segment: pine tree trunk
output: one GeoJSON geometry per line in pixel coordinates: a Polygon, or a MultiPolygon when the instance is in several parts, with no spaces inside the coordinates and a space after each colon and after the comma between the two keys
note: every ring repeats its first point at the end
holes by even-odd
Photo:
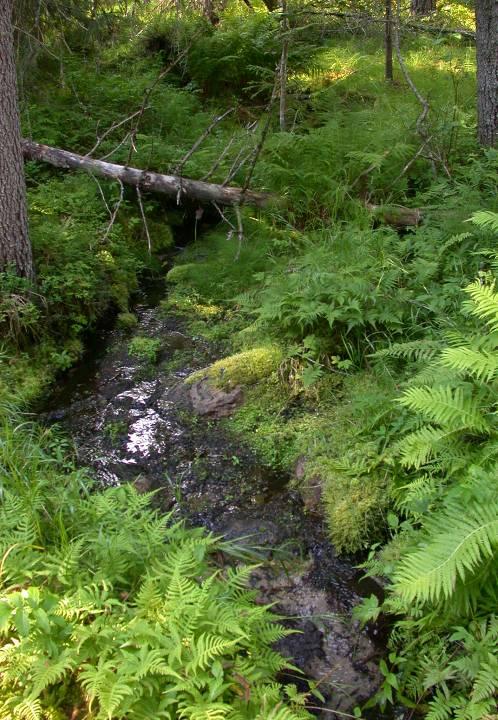
{"type": "Polygon", "coordinates": [[[30,279],[34,279],[34,271],[31,248],[29,241],[25,185],[18,106],[12,19],[13,0],[0,0],[0,270],[12,265],[18,273],[30,279]]]}
{"type": "Polygon", "coordinates": [[[384,39],[385,51],[385,79],[391,83],[393,80],[393,53],[392,30],[392,25],[393,21],[392,16],[392,0],[385,0],[385,35],[384,39]]]}
{"type": "Polygon", "coordinates": [[[422,16],[429,15],[436,10],[436,0],[411,0],[411,14],[415,16],[422,16]]]}
{"type": "Polygon", "coordinates": [[[495,146],[498,141],[498,0],[476,0],[476,43],[477,65],[477,97],[478,137],[480,144],[484,146],[495,146]]]}

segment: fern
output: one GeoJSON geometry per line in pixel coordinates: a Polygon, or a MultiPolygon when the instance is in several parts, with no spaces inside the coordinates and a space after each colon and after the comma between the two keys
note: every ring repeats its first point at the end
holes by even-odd
{"type": "Polygon", "coordinates": [[[423,544],[423,548],[407,555],[400,564],[394,577],[394,588],[408,603],[415,600],[435,602],[443,597],[448,601],[454,592],[457,580],[463,582],[482,565],[485,559],[493,557],[498,541],[498,504],[467,508],[463,518],[460,508],[447,513],[438,514],[436,523],[426,523],[426,530],[428,535],[423,544]],[[438,529],[444,527],[443,531],[438,529]]]}
{"type": "MultiPolygon", "coordinates": [[[[287,634],[266,607],[254,604],[254,593],[246,588],[253,568],[241,565],[220,570],[211,561],[211,553],[221,547],[229,558],[230,542],[221,542],[201,529],[189,529],[149,509],[150,497],[142,497],[131,487],[112,488],[90,496],[82,494],[79,475],[63,474],[64,487],[40,474],[26,496],[16,488],[11,474],[3,476],[4,491],[0,501],[0,541],[18,541],[12,549],[7,544],[3,562],[4,593],[0,605],[0,718],[14,717],[23,720],[48,720],[55,697],[57,707],[77,704],[97,720],[127,717],[143,720],[150,717],[228,718],[239,714],[245,720],[256,716],[262,706],[265,688],[288,662],[271,648],[272,643],[287,634]],[[250,705],[240,696],[234,677],[238,672],[252,684],[250,705]],[[4,585],[7,578],[22,578],[22,590],[4,585]],[[56,528],[50,517],[61,518],[56,528]]],[[[288,708],[283,686],[276,684],[275,703],[288,708]]],[[[22,431],[14,442],[23,442],[22,431]]]]}
{"type": "Polygon", "coordinates": [[[471,222],[478,227],[489,229],[494,233],[498,234],[498,213],[490,211],[482,210],[474,213],[471,218],[471,222]]]}

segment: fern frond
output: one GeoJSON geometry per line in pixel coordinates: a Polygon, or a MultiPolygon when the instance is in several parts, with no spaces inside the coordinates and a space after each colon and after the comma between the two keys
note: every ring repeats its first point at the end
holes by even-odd
{"type": "Polygon", "coordinates": [[[487,662],[481,664],[473,686],[471,699],[474,701],[481,701],[490,699],[498,693],[498,660],[495,654],[489,653],[487,662]]]}
{"type": "Polygon", "coordinates": [[[380,358],[397,358],[416,361],[430,361],[435,357],[441,348],[441,342],[429,340],[418,340],[402,343],[395,343],[386,348],[373,353],[371,357],[380,358]]]}
{"type": "Polygon", "coordinates": [[[481,433],[489,432],[490,427],[483,417],[479,406],[474,398],[470,394],[465,392],[463,386],[451,387],[425,387],[407,389],[399,400],[400,404],[426,417],[429,421],[434,422],[448,429],[463,428],[469,431],[475,431],[481,433]]]}
{"type": "Polygon", "coordinates": [[[440,514],[428,524],[426,544],[418,550],[407,555],[400,563],[395,574],[394,589],[405,601],[436,602],[442,598],[450,599],[454,591],[458,578],[463,582],[477,570],[484,559],[492,557],[498,542],[498,504],[484,505],[440,514]]]}
{"type": "Polygon", "coordinates": [[[471,217],[471,222],[478,227],[489,229],[498,234],[498,213],[484,210],[475,212],[471,217]]]}
{"type": "Polygon", "coordinates": [[[20,720],[41,720],[42,716],[42,709],[40,701],[36,699],[32,700],[25,699],[15,706],[14,711],[14,717],[20,720]]]}
{"type": "Polygon", "coordinates": [[[203,670],[217,657],[232,649],[237,644],[238,639],[232,640],[228,640],[222,637],[211,635],[207,633],[203,633],[198,638],[196,642],[192,644],[192,652],[193,656],[187,667],[188,672],[195,672],[200,669],[203,670]]]}
{"type": "Polygon", "coordinates": [[[442,351],[440,358],[440,362],[443,366],[456,371],[456,372],[469,375],[479,381],[487,383],[496,378],[498,374],[498,358],[495,354],[481,350],[479,351],[466,347],[461,347],[457,348],[448,348],[442,351]]]}
{"type": "Polygon", "coordinates": [[[451,440],[453,435],[457,434],[462,428],[456,428],[452,431],[427,425],[407,435],[399,441],[395,447],[396,452],[400,455],[401,463],[406,467],[420,468],[425,465],[435,457],[441,450],[441,446],[451,440]]]}
{"type": "Polygon", "coordinates": [[[466,301],[463,305],[474,315],[485,322],[492,332],[498,332],[498,295],[495,291],[495,284],[482,284],[477,281],[472,283],[465,288],[465,292],[470,296],[471,301],[466,301]]]}

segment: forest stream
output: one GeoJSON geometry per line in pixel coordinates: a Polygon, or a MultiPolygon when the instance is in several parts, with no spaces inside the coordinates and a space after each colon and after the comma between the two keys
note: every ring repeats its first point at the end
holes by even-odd
{"type": "Polygon", "coordinates": [[[202,338],[190,336],[182,319],[160,307],[165,287],[155,285],[144,291],[135,310],[139,322],[132,334],[161,340],[161,351],[156,365],[128,354],[130,334],[109,326],[95,334],[81,363],[63,377],[44,406],[42,416],[46,423],[60,423],[75,441],[79,463],[89,467],[103,486],[132,481],[141,492],[156,490],[155,501],[163,511],[172,511],[192,523],[259,549],[266,561],[253,573],[252,582],[258,591],[258,602],[275,603],[275,610],[289,618],[288,624],[302,632],[281,640],[277,648],[307,675],[317,681],[326,703],[315,702],[317,717],[330,717],[330,711],[348,712],[371,696],[381,681],[377,664],[386,644],[381,625],[363,631],[351,619],[351,610],[360,597],[381,592],[378,585],[361,579],[361,574],[350,561],[337,557],[319,518],[306,512],[299,494],[286,477],[264,468],[245,443],[228,434],[219,420],[196,414],[184,378],[217,358],[217,349],[202,338]],[[180,367],[173,361],[180,356],[184,364],[180,367]]]}

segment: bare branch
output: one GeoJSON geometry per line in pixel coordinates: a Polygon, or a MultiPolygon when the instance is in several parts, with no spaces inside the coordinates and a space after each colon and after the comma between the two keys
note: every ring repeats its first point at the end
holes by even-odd
{"type": "Polygon", "coordinates": [[[184,156],[179,163],[173,170],[174,174],[181,175],[183,168],[186,163],[212,131],[223,119],[233,112],[236,108],[232,107],[219,116],[215,117],[208,127],[203,132],[184,156]]]}

